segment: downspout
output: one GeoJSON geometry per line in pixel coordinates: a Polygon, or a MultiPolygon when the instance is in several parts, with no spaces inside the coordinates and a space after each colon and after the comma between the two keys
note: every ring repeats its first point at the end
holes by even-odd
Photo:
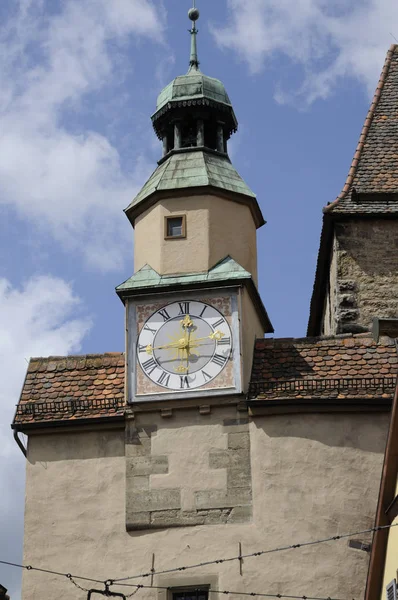
{"type": "Polygon", "coordinates": [[[26,458],[27,457],[27,453],[26,449],[23,444],[20,438],[19,437],[19,431],[16,429],[14,429],[13,432],[13,436],[20,449],[26,458]]]}

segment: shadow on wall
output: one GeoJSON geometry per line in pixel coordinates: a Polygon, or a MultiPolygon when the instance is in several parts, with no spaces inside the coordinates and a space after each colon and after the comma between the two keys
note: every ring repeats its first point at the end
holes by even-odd
{"type": "MultiPolygon", "coordinates": [[[[397,250],[398,246],[396,222],[384,220],[373,221],[357,222],[356,221],[336,224],[336,232],[339,242],[339,249],[347,254],[360,268],[362,272],[372,276],[387,276],[398,273],[398,255],[397,250]]],[[[344,256],[340,260],[344,260],[344,256]]]]}
{"type": "Polygon", "coordinates": [[[53,462],[71,460],[84,460],[102,458],[121,457],[125,455],[124,432],[124,426],[122,429],[97,432],[76,432],[41,435],[40,438],[35,438],[33,443],[28,443],[28,460],[31,464],[42,463],[53,462]]]}
{"type": "Polygon", "coordinates": [[[389,413],[379,413],[367,414],[342,412],[331,414],[305,414],[261,416],[254,419],[255,426],[263,431],[268,438],[282,438],[289,439],[302,438],[314,442],[314,447],[320,444],[332,447],[353,448],[361,451],[379,454],[384,454],[389,422],[389,413]]]}

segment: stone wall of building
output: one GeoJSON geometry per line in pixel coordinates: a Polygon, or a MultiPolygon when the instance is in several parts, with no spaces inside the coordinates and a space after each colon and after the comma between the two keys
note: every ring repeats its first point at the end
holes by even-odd
{"type": "MultiPolygon", "coordinates": [[[[238,555],[240,543],[244,554],[367,528],[373,524],[389,418],[387,414],[305,414],[262,416],[237,430],[239,413],[231,406],[201,412],[197,409],[175,409],[169,418],[162,418],[158,412],[141,414],[130,424],[126,439],[124,429],[33,435],[29,437],[26,489],[24,563],[101,580],[118,578],[150,571],[154,555],[154,568],[160,570],[238,555]],[[253,504],[245,503],[243,518],[232,518],[237,502],[217,503],[216,499],[229,497],[229,490],[249,489],[249,480],[253,504]],[[160,520],[161,528],[130,530],[128,523],[136,517],[138,505],[149,520],[160,520]],[[173,525],[189,525],[177,520],[190,516],[195,526],[165,527],[167,519],[173,525]],[[165,509],[163,514],[149,508],[163,497],[165,509]],[[142,446],[142,454],[135,452],[131,446],[142,446]],[[246,454],[250,438],[250,457],[246,454]],[[126,528],[126,497],[128,521],[126,528]]],[[[153,584],[158,586],[211,585],[215,588],[251,592],[341,598],[360,598],[363,594],[369,557],[366,552],[350,548],[345,539],[243,560],[211,565],[188,571],[154,576],[153,584]]],[[[23,600],[51,599],[78,600],[85,595],[66,578],[33,571],[23,571],[23,600]]],[[[141,589],[136,597],[144,600],[157,600],[159,590],[141,589]]],[[[132,589],[114,586],[113,590],[131,594],[132,589]]],[[[85,588],[102,586],[85,581],[78,581],[85,588]]],[[[150,586],[150,578],[133,580],[150,586]]]]}
{"type": "Polygon", "coordinates": [[[360,219],[335,224],[335,238],[331,266],[335,262],[338,267],[330,269],[330,281],[323,321],[323,333],[328,334],[351,332],[356,333],[370,330],[373,317],[398,317],[398,220],[368,220],[360,219]]]}

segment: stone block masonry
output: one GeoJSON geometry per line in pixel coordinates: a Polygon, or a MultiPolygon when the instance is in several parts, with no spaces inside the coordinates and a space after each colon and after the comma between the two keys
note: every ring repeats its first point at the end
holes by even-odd
{"type": "MultiPolygon", "coordinates": [[[[158,430],[156,426],[138,426],[132,421],[126,425],[125,445],[126,467],[126,527],[128,531],[146,529],[250,522],[252,518],[252,481],[251,474],[249,425],[247,421],[229,419],[222,422],[222,438],[225,443],[225,449],[211,448],[211,439],[221,441],[213,423],[204,424],[203,438],[207,453],[206,464],[199,475],[192,497],[193,506],[185,506],[184,499],[187,495],[186,484],[188,475],[184,470],[184,462],[174,462],[173,487],[159,486],[159,479],[150,480],[152,476],[170,475],[170,455],[157,455],[154,451],[153,436],[161,435],[167,442],[168,436],[167,429],[158,430]],[[213,472],[219,472],[219,487],[203,487],[213,472]]],[[[194,436],[189,439],[193,445],[179,448],[180,453],[190,453],[198,450],[197,441],[194,436]]]]}
{"type": "Polygon", "coordinates": [[[398,317],[398,220],[378,219],[359,219],[336,224],[336,242],[334,246],[336,255],[336,275],[330,279],[331,292],[330,296],[335,304],[330,307],[332,320],[335,324],[335,330],[331,333],[358,333],[369,331],[373,317],[398,317]]]}

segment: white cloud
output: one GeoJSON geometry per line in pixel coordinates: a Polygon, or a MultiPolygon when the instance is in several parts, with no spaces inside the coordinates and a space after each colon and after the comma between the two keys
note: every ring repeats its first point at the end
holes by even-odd
{"type": "Polygon", "coordinates": [[[62,11],[56,14],[48,12],[53,0],[19,0],[13,13],[5,23],[0,36],[0,142],[2,149],[0,164],[0,202],[11,205],[22,218],[29,218],[40,230],[50,234],[66,248],[81,253],[88,264],[106,270],[120,267],[129,230],[121,213],[138,190],[150,168],[143,157],[137,154],[134,166],[128,174],[122,170],[118,150],[104,135],[81,126],[73,130],[65,125],[67,114],[78,115],[88,94],[110,88],[117,77],[113,63],[120,60],[119,48],[126,44],[132,35],[159,40],[159,19],[163,16],[150,0],[68,0],[62,3],[62,11]]]}
{"type": "Polygon", "coordinates": [[[277,82],[276,101],[283,102],[300,100],[308,104],[319,98],[326,98],[331,94],[342,77],[354,77],[364,85],[369,95],[374,93],[388,47],[393,43],[394,24],[398,23],[398,3],[390,0],[364,0],[360,2],[350,2],[344,0],[251,0],[227,0],[230,13],[230,22],[223,28],[213,28],[213,33],[220,46],[234,50],[247,62],[252,73],[257,73],[277,57],[287,57],[301,74],[302,82],[297,90],[284,82],[277,82]]]}
{"type": "MultiPolygon", "coordinates": [[[[1,489],[0,502],[1,559],[16,562],[21,560],[23,520],[24,478],[24,458],[13,439],[10,427],[27,367],[27,362],[31,356],[63,355],[80,350],[82,341],[90,327],[90,320],[83,316],[76,318],[76,314],[82,313],[79,299],[74,295],[70,285],[61,279],[41,276],[27,281],[22,289],[15,289],[7,280],[0,278],[0,360],[2,376],[0,392],[0,485],[1,489]]],[[[8,588],[14,600],[19,596],[20,570],[0,566],[0,582],[8,588]]]]}

